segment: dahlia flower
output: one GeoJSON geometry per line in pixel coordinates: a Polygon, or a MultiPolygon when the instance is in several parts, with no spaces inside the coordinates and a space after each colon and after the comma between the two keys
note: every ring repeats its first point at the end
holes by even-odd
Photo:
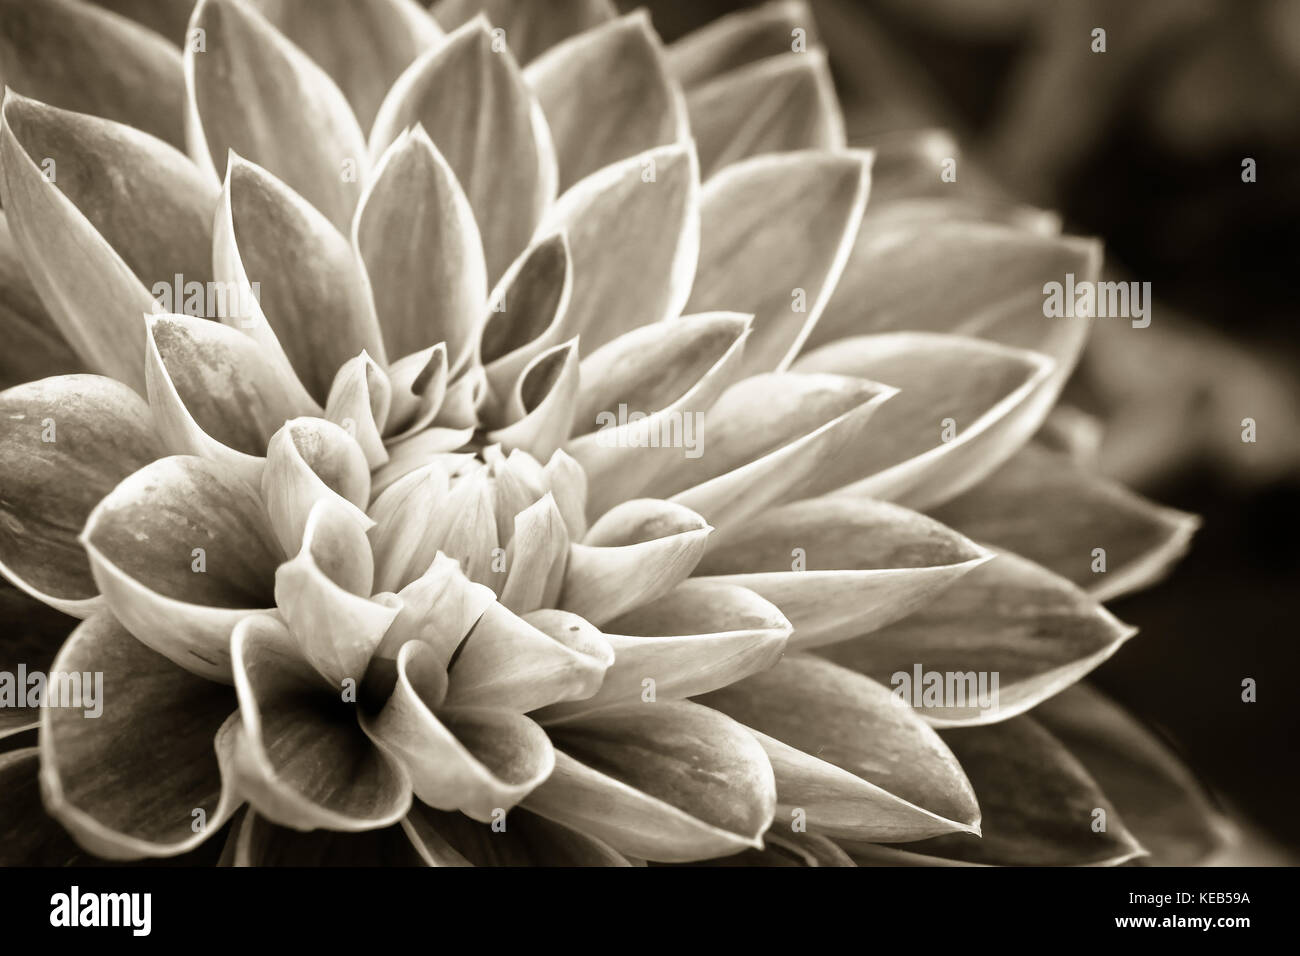
{"type": "Polygon", "coordinates": [[[943,192],[941,134],[901,134],[849,149],[825,54],[803,3],[776,3],[736,14],[665,48],[644,12],[618,16],[606,0],[444,0],[430,14],[409,0],[199,0],[185,25],[167,3],[120,4],[142,23],[78,0],[0,2],[0,66],[7,84],[0,141],[6,367],[32,379],[0,393],[0,571],[18,589],[61,614],[15,618],[6,628],[5,669],[49,672],[46,697],[2,712],[7,734],[39,727],[37,745],[0,753],[0,852],[9,863],[181,858],[205,844],[229,863],[774,863],[1103,863],[1191,857],[1209,847],[1215,818],[1187,773],[1155,738],[1080,680],[1134,634],[1099,602],[1151,581],[1186,547],[1195,519],[1155,506],[1090,473],[1079,413],[1049,414],[1087,336],[1089,318],[1043,318],[1042,282],[1098,274],[1099,244],[1062,236],[1052,215],[943,192]],[[74,675],[85,692],[102,675],[101,715],[66,698],[74,675]],[[993,693],[951,697],[953,674],[993,693]]]}

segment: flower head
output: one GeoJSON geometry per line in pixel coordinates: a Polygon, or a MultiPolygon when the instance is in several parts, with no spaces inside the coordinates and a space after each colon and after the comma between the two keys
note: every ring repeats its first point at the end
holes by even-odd
{"type": "MultiPolygon", "coordinates": [[[[804,5],[778,2],[726,19],[665,49],[644,13],[617,17],[605,2],[444,1],[433,18],[409,1],[198,0],[178,48],[158,33],[80,3],[0,4],[0,23],[27,42],[6,45],[0,183],[11,318],[37,343],[24,370],[55,373],[0,392],[0,570],[18,589],[82,621],[61,645],[48,673],[104,675],[102,717],[44,700],[38,747],[0,755],[11,821],[39,817],[28,781],[38,765],[43,808],[89,853],[113,859],[174,856],[197,848],[234,816],[228,852],[238,863],[312,860],[582,863],[691,860],[1117,862],[1143,851],[1102,790],[1138,752],[1148,785],[1176,795],[1198,832],[1202,799],[1160,747],[1078,680],[1132,635],[1098,600],[1149,581],[1183,549],[1194,523],[1095,478],[1059,447],[1073,432],[1049,413],[1086,337],[1088,318],[1044,319],[1038,298],[1045,278],[1098,272],[1097,244],[1058,236],[1050,215],[930,194],[944,141],[925,134],[849,149],[825,58],[804,5]],[[45,42],[80,49],[72,78],[44,64],[45,42]]],[[[66,844],[24,841],[14,855],[66,844]]]]}

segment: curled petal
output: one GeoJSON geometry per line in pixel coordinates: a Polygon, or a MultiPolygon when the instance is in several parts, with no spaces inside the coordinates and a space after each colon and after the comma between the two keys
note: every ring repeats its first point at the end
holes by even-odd
{"type": "Polygon", "coordinates": [[[981,839],[963,834],[951,834],[909,845],[906,849],[926,855],[965,862],[999,865],[1057,866],[1062,865],[1116,865],[1143,855],[1145,851],[1121,821],[1118,811],[1081,764],[1049,733],[1027,715],[992,726],[950,731],[944,735],[980,796],[983,819],[981,839]],[[1098,831],[1094,825],[1099,809],[1105,814],[1106,826],[1098,831]]]}
{"type": "Polygon", "coordinates": [[[793,626],[791,648],[803,649],[868,633],[923,608],[955,580],[993,558],[993,554],[932,519],[888,503],[865,499],[819,498],[781,507],[761,514],[727,533],[695,569],[701,579],[749,588],[780,608],[793,626]]]}
{"type": "Polygon", "coordinates": [[[539,459],[549,458],[564,442],[571,428],[579,387],[578,342],[576,338],[541,353],[527,365],[519,377],[505,410],[506,424],[489,432],[486,439],[510,449],[520,449],[539,459]]]}
{"type": "Polygon", "coordinates": [[[667,53],[671,71],[688,90],[704,82],[755,61],[785,53],[795,52],[796,40],[802,39],[808,53],[819,48],[812,11],[804,0],[770,0],[765,3],[729,14],[712,21],[669,46],[667,53]]]}
{"type": "Polygon", "coordinates": [[[800,150],[839,150],[845,147],[844,121],[836,96],[825,51],[817,49],[801,53],[787,52],[729,72],[691,90],[687,96],[691,127],[695,135],[704,180],[731,164],[759,154],[800,150]]]}
{"type": "Polygon", "coordinates": [[[774,816],[775,790],[771,767],[757,742],[746,730],[718,712],[682,700],[614,708],[552,728],[551,735],[557,749],[555,771],[525,802],[527,809],[605,841],[619,852],[642,859],[676,862],[720,856],[763,845],[761,838],[774,816]]]}
{"type": "Polygon", "coordinates": [[[979,833],[980,814],[975,794],[956,759],[934,731],[899,702],[889,690],[855,673],[809,656],[791,655],[768,670],[701,698],[701,703],[725,712],[754,731],[771,761],[776,777],[778,813],[788,819],[794,809],[804,809],[810,831],[829,836],[895,843],[955,831],[979,833]]]}
{"type": "Polygon", "coordinates": [[[757,157],[732,165],[706,183],[701,196],[701,237],[698,268],[686,307],[689,312],[730,309],[755,314],[754,333],[746,347],[744,367],[751,372],[788,368],[812,331],[849,258],[867,200],[872,156],[868,151],[835,152],[808,150],[757,157]],[[805,237],[792,247],[790,235],[805,237]]]}
{"type": "Polygon", "coordinates": [[[87,560],[77,537],[96,503],[120,481],[161,454],[147,405],[128,386],[100,376],[70,375],[31,382],[0,392],[0,572],[24,592],[66,613],[85,618],[100,604],[87,560]]]}
{"type": "Polygon", "coordinates": [[[346,504],[325,496],[315,504],[308,519],[300,553],[277,569],[275,576],[275,601],[304,658],[332,685],[341,688],[345,680],[361,681],[372,655],[400,610],[400,602],[385,594],[371,600],[374,566],[364,527],[346,504]]]}
{"type": "Polygon", "coordinates": [[[299,830],[320,828],[350,832],[369,830],[397,823],[410,808],[411,794],[406,771],[374,745],[357,724],[354,704],[345,703],[339,689],[327,687],[299,654],[288,631],[274,617],[255,615],[237,625],[230,642],[240,714],[234,725],[233,767],[241,790],[258,813],[284,826],[299,830]]]}
{"type": "Polygon", "coordinates": [[[269,439],[288,419],[314,411],[315,405],[296,380],[284,378],[251,338],[219,322],[182,315],[149,316],[145,378],[153,416],[164,444],[172,453],[200,455],[222,464],[253,484],[260,483],[269,439]]]}
{"type": "Polygon", "coordinates": [[[373,179],[363,197],[353,228],[353,241],[366,267],[389,354],[403,356],[445,341],[451,368],[458,368],[466,358],[487,292],[487,269],[475,214],[451,167],[420,124],[412,130],[403,130],[380,159],[373,179]]]}
{"type": "Polygon", "coordinates": [[[389,366],[387,376],[391,382],[392,399],[390,412],[384,430],[386,444],[399,442],[419,434],[427,429],[439,412],[446,394],[449,375],[446,344],[442,342],[406,356],[389,366]]]}
{"type": "Polygon", "coordinates": [[[687,580],[659,599],[650,601],[610,622],[604,635],[616,655],[596,694],[583,700],[553,705],[536,715],[545,724],[613,705],[634,704],[641,701],[679,698],[704,694],[774,665],[784,652],[791,625],[777,608],[749,590],[727,584],[687,580]]]}
{"type": "Polygon", "coordinates": [[[308,518],[315,505],[322,499],[334,499],[351,504],[357,519],[365,523],[364,509],[369,499],[370,477],[364,455],[359,446],[341,427],[322,419],[302,418],[286,422],[268,444],[266,466],[262,474],[261,490],[272,528],[285,554],[295,554],[301,545],[308,518]]]}
{"type": "Polygon", "coordinates": [[[869,437],[845,456],[838,471],[827,479],[846,483],[842,493],[896,501],[916,509],[926,509],[960,493],[993,471],[1035,432],[1054,397],[1041,391],[1057,367],[1047,356],[982,341],[930,333],[893,333],[841,340],[801,358],[795,368],[801,372],[829,372],[875,378],[901,390],[873,420],[869,437]]]}
{"type": "Polygon", "coordinates": [[[569,550],[569,534],[553,495],[549,493],[514,516],[514,533],[509,543],[507,558],[508,573],[500,596],[501,604],[518,615],[554,605],[560,591],[569,550]]]}
{"type": "Polygon", "coordinates": [[[572,286],[572,265],[566,234],[559,232],[537,241],[511,265],[490,296],[490,311],[479,326],[478,357],[483,365],[487,385],[486,400],[492,404],[487,413],[498,413],[526,366],[542,352],[561,343],[572,286]]]}
{"type": "Polygon", "coordinates": [[[562,40],[587,31],[614,18],[617,12],[611,0],[440,0],[433,11],[439,23],[448,30],[458,27],[480,13],[485,13],[492,26],[503,30],[507,44],[519,63],[526,64],[562,40]]]}
{"type": "Polygon", "coordinates": [[[399,75],[420,53],[440,41],[442,34],[435,21],[410,0],[256,0],[257,5],[271,22],[327,72],[347,98],[363,131],[370,128],[384,96],[399,75]]]}
{"type": "Polygon", "coordinates": [[[182,155],[142,132],[102,119],[56,110],[7,91],[0,113],[0,201],[30,279],[56,326],[87,366],[123,381],[144,394],[144,317],[158,307],[148,287],[159,279],[170,285],[176,273],[202,280],[210,274],[206,249],[211,233],[211,189],[182,155]],[[106,189],[91,171],[108,175],[115,187],[106,189]]]}
{"type": "Polygon", "coordinates": [[[384,371],[364,352],[343,364],[336,375],[325,405],[324,417],[340,426],[358,442],[371,468],[387,463],[388,457],[382,436],[392,403],[392,385],[384,371]]]}
{"type": "MultiPolygon", "coordinates": [[[[232,153],[222,199],[228,210],[228,229],[218,226],[214,256],[239,266],[252,286],[261,290],[257,303],[295,370],[314,399],[323,403],[339,367],[365,350],[383,364],[386,356],[370,290],[360,263],[344,235],[302,197],[264,169],[232,153]]],[[[252,333],[260,334],[260,323],[253,323],[252,333]]]]}
{"type": "Polygon", "coordinates": [[[270,172],[313,206],[339,229],[347,229],[359,198],[368,163],[365,140],[344,95],[325,72],[250,5],[234,0],[200,0],[191,16],[190,31],[203,30],[203,49],[188,41],[184,53],[187,91],[187,140],[192,158],[220,179],[227,171],[227,153],[233,150],[270,172]]]}
{"type": "Polygon", "coordinates": [[[445,669],[466,637],[495,601],[495,594],[486,586],[469,581],[461,572],[458,562],[438,552],[428,570],[397,593],[402,607],[374,654],[378,661],[395,661],[402,648],[410,641],[421,641],[431,648],[439,665],[445,669]]]}
{"type": "Polygon", "coordinates": [[[236,702],[230,688],[187,672],[139,642],[106,611],[80,623],[60,652],[49,672],[64,682],[41,710],[41,785],[46,807],[89,852],[111,859],[172,856],[191,850],[220,829],[239,803],[226,767],[225,728],[236,702]]]}
{"type": "Polygon", "coordinates": [[[599,631],[577,615],[555,610],[539,610],[520,618],[498,603],[487,609],[451,665],[449,689],[445,704],[449,707],[495,707],[523,713],[562,700],[582,699],[594,693],[615,656],[599,631]]]}
{"type": "Polygon", "coordinates": [[[60,108],[103,117],[135,127],[183,148],[183,76],[181,55],[175,46],[153,32],[94,5],[66,0],[41,0],[35,3],[7,2],[0,6],[0,62],[6,86],[60,108]]]}
{"type": "Polygon", "coordinates": [[[404,829],[428,864],[441,866],[631,866],[630,862],[607,844],[588,835],[518,808],[509,813],[504,831],[480,824],[461,814],[435,811],[416,804],[403,822],[404,829]]]}
{"type": "Polygon", "coordinates": [[[1022,558],[1004,552],[960,578],[918,612],[871,634],[818,649],[818,654],[891,685],[905,702],[912,703],[931,724],[941,727],[991,723],[1013,717],[1072,684],[1109,657],[1135,632],[1071,583],[1022,558]],[[961,693],[928,693],[925,672],[954,676],[961,693]]]}
{"type": "Polygon", "coordinates": [[[434,418],[434,425],[455,430],[474,429],[481,424],[477,411],[484,403],[487,384],[482,366],[471,364],[448,386],[442,406],[434,418]]]}
{"type": "Polygon", "coordinates": [[[668,593],[688,576],[700,560],[713,529],[697,513],[681,505],[654,499],[635,499],[616,506],[595,522],[582,543],[572,543],[558,606],[600,625],[631,609],[668,593]]]}
{"type": "Polygon", "coordinates": [[[834,487],[830,480],[837,467],[865,441],[874,415],[898,393],[892,388],[864,380],[842,377],[778,373],[751,377],[732,386],[707,413],[701,429],[703,456],[678,461],[648,489],[702,514],[714,525],[726,531],[769,507],[821,493],[834,487]]]}
{"type": "Polygon", "coordinates": [[[661,43],[643,9],[577,35],[555,46],[528,67],[524,76],[537,95],[555,143],[561,191],[605,166],[654,148],[676,142],[686,142],[690,136],[686,106],[680,89],[668,73],[661,43]]]}
{"type": "Polygon", "coordinates": [[[492,821],[494,812],[512,808],[549,775],[554,765],[554,754],[548,736],[537,724],[520,714],[480,707],[440,707],[436,694],[446,679],[433,651],[422,642],[412,641],[403,647],[397,658],[397,685],[377,717],[362,716],[362,724],[368,734],[408,770],[415,794],[425,803],[442,810],[458,810],[479,821],[492,821]]]}
{"type": "Polygon", "coordinates": [[[677,144],[653,149],[603,168],[575,184],[559,198],[541,227],[541,232],[567,231],[574,277],[572,297],[565,320],[566,335],[580,334],[588,352],[637,327],[680,315],[689,295],[699,253],[698,164],[692,146],[677,144]]]}
{"type": "Polygon", "coordinates": [[[266,516],[256,492],[230,472],[202,458],[175,456],[157,460],[126,477],[90,513],[80,540],[88,555],[95,580],[113,614],[143,643],[187,670],[212,680],[230,680],[230,631],[239,620],[273,604],[273,573],[282,553],[266,527],[266,516]]]}
{"type": "Polygon", "coordinates": [[[990,545],[1022,555],[1068,579],[1102,602],[1146,586],[1162,576],[1186,551],[1200,522],[1195,516],[1159,506],[1074,464],[1066,457],[1030,443],[989,478],[935,512],[937,518],[990,545]],[[1098,568],[1098,548],[1102,549],[1104,563],[1098,568]]]}
{"type": "Polygon", "coordinates": [[[371,155],[379,156],[406,128],[421,125],[446,161],[470,204],[481,240],[488,281],[493,283],[527,245],[556,191],[555,157],[544,118],[509,49],[499,49],[486,20],[480,17],[465,23],[438,45],[423,54],[398,78],[381,106],[370,135],[371,155]]]}

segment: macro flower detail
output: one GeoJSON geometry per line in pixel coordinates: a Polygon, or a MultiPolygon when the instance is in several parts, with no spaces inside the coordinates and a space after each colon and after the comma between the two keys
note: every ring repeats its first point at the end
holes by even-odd
{"type": "Polygon", "coordinates": [[[208,852],[236,865],[315,863],[623,865],[647,862],[1113,864],[1195,843],[1209,849],[1219,820],[1180,764],[1118,708],[1079,681],[1134,634],[1100,603],[1155,579],[1184,551],[1197,522],[1094,476],[1053,430],[1052,410],[1088,336],[1088,317],[1042,318],[1037,291],[1053,275],[1097,276],[1101,250],[1037,211],[934,197],[932,140],[918,133],[849,148],[825,54],[805,5],[778,1],[732,16],[665,48],[644,11],[620,16],[603,0],[444,0],[429,13],[411,0],[197,0],[188,19],[135,22],[78,0],[0,1],[0,70],[8,83],[0,119],[0,316],[24,348],[24,380],[0,392],[0,572],[34,607],[78,618],[46,641],[5,645],[3,666],[103,676],[102,716],[52,702],[0,715],[0,736],[39,728],[38,745],[0,753],[0,857],[6,862],[161,859],[208,852]],[[992,698],[899,693],[913,672],[992,677],[992,698]],[[1143,809],[1147,799],[1178,807],[1176,842],[1143,809]],[[80,53],[70,73],[50,65],[60,43],[80,53]],[[1093,547],[1109,551],[1106,573],[1089,571],[1093,547]]]}

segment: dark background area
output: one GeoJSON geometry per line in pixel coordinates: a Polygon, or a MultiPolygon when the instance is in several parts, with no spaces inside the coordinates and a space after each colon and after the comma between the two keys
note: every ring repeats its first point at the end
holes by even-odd
{"type": "MultiPolygon", "coordinates": [[[[892,129],[948,128],[997,190],[1062,213],[1066,232],[1103,237],[1108,267],[1152,284],[1156,307],[1151,335],[1093,343],[1067,395],[1108,422],[1101,467],[1159,501],[1201,515],[1205,520],[1190,553],[1165,582],[1112,603],[1113,612],[1142,631],[1094,674],[1095,682],[1164,734],[1230,809],[1290,848],[1300,847],[1300,820],[1293,811],[1300,773],[1296,754],[1300,717],[1294,680],[1300,668],[1297,622],[1300,551],[1300,349],[1293,287],[1300,237],[1300,0],[813,0],[814,16],[831,58],[852,144],[892,129]],[[1240,420],[1250,415],[1260,423],[1258,445],[1240,443],[1240,420]],[[1241,681],[1250,676],[1258,682],[1258,702],[1242,703],[1241,681]],[[1257,160],[1257,183],[1241,182],[1242,158],[1257,160]],[[1089,49],[1095,26],[1108,31],[1104,55],[1089,49]]],[[[667,41],[746,3],[652,0],[653,22],[667,41]]]]}

